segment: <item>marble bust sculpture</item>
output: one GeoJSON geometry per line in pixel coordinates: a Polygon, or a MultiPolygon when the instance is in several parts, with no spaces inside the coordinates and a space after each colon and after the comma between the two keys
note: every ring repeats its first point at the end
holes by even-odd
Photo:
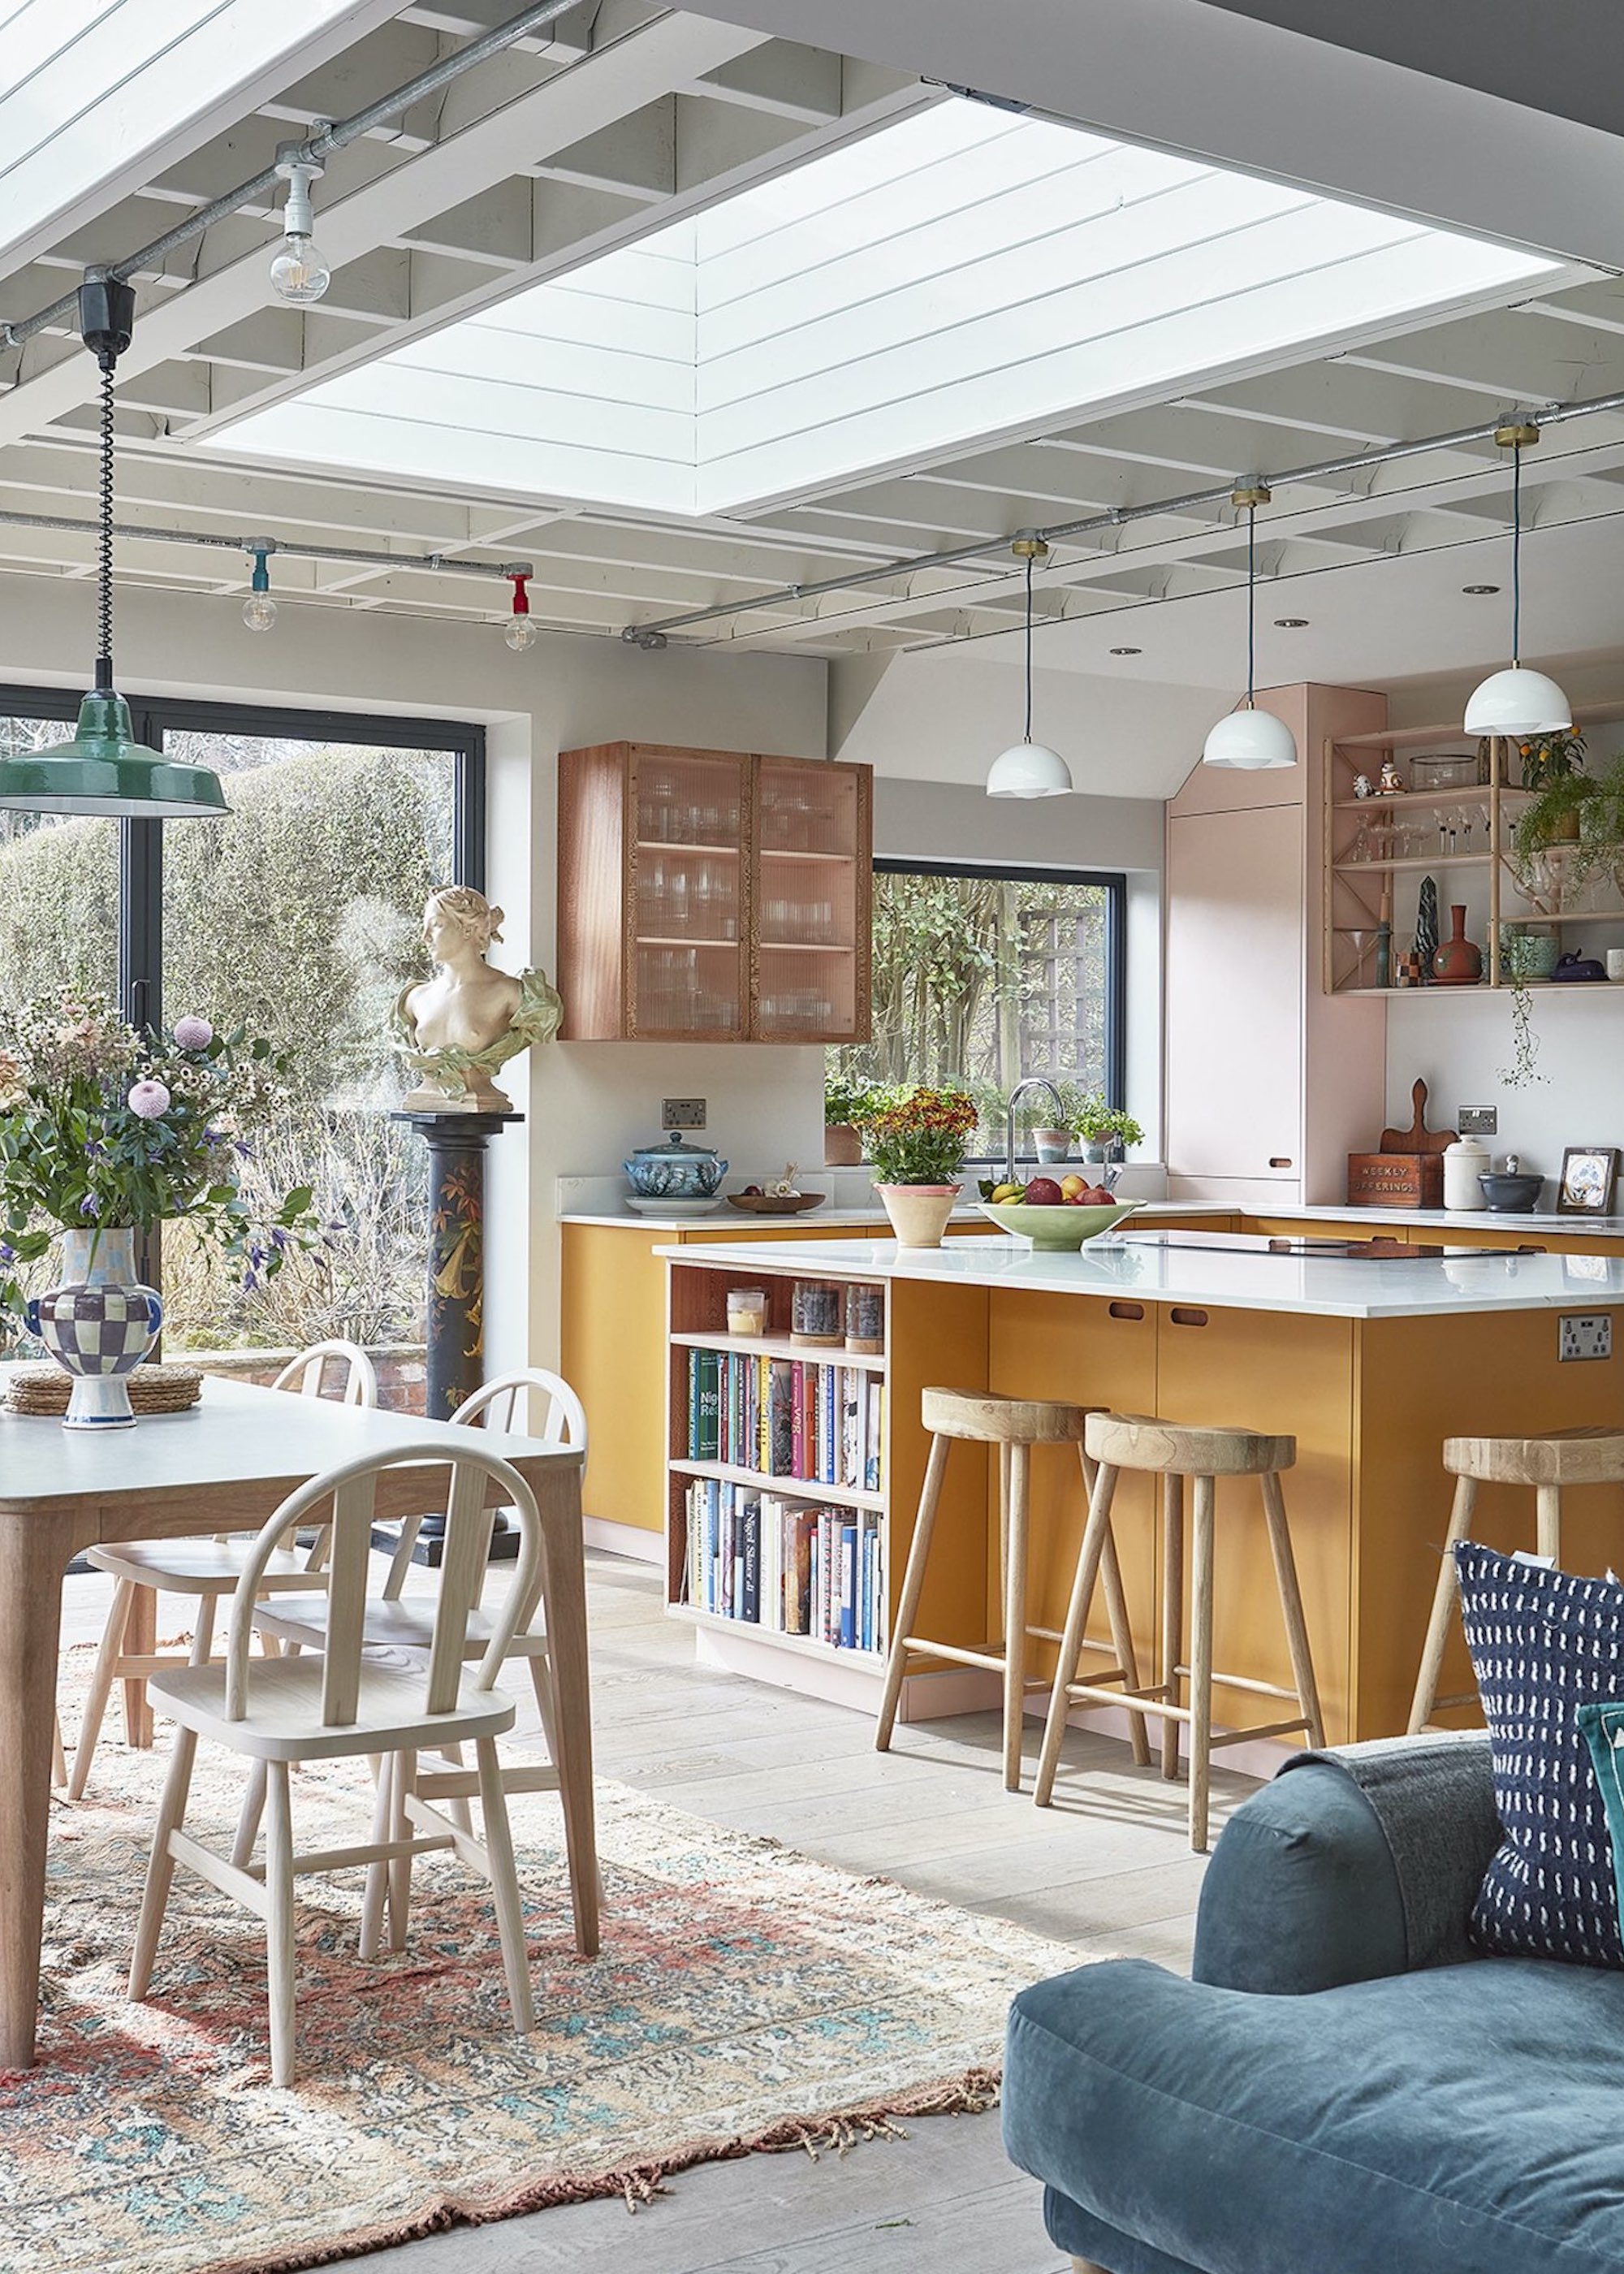
{"type": "Polygon", "coordinates": [[[501,1065],[527,1048],[553,1040],[562,1019],[562,1001],[540,970],[510,974],[489,965],[485,951],[500,938],[501,911],[472,887],[448,885],[431,893],[424,911],[423,935],[437,968],[431,980],[407,987],[398,997],[391,1023],[395,1047],[418,1085],[402,1100],[404,1111],[512,1112],[511,1102],[492,1079],[501,1065]]]}

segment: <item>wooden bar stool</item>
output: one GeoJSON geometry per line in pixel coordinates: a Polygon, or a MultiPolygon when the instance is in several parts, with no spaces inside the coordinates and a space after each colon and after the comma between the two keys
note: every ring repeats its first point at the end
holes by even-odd
{"type": "MultiPolygon", "coordinates": [[[[998,1671],[1004,1675],[1004,1773],[1006,1789],[1020,1789],[1022,1724],[1026,1690],[1048,1685],[1026,1675],[1027,1638],[1060,1642],[1058,1632],[1026,1623],[1030,1449],[1038,1444],[1076,1443],[1086,1493],[1094,1492],[1094,1465],[1082,1442],[1089,1409],[1061,1401],[1022,1399],[981,1391],[927,1387],[921,1393],[921,1422],[932,1440],[887,1666],[876,1737],[876,1750],[889,1749],[909,1653],[998,1671]],[[932,1639],[914,1632],[951,1443],[955,1439],[997,1446],[1000,1456],[1000,1523],[1004,1633],[1002,1645],[971,1648],[932,1639]]],[[[1105,1593],[1116,1666],[1101,1678],[1123,1681],[1129,1693],[1138,1692],[1138,1672],[1116,1545],[1107,1525],[1097,1564],[1105,1593]]],[[[1132,1722],[1133,1757],[1143,1766],[1149,1758],[1144,1721],[1136,1715],[1132,1722]]],[[[1080,1629],[1069,1661],[1075,1668],[1079,1647],[1104,1651],[1105,1645],[1082,1642],[1080,1629]]]]}
{"type": "Polygon", "coordinates": [[[1436,1691],[1458,1589],[1454,1546],[1469,1534],[1479,1483],[1507,1484],[1532,1488],[1536,1497],[1536,1553],[1561,1563],[1560,1497],[1564,1486],[1624,1484],[1624,1433],[1604,1427],[1588,1427],[1530,1437],[1454,1437],[1443,1442],[1443,1467],[1458,1480],[1409,1724],[1412,1736],[1425,1728],[1434,1710],[1477,1703],[1476,1691],[1439,1699],[1436,1691]]]}
{"type": "Polygon", "coordinates": [[[1207,1850],[1210,1757],[1214,1746],[1301,1729],[1316,1748],[1324,1743],[1320,1710],[1279,1474],[1296,1462],[1296,1440],[1239,1428],[1185,1427],[1159,1419],[1094,1412],[1086,1418],[1084,1450],[1098,1465],[1040,1758],[1034,1795],[1038,1806],[1049,1804],[1071,1702],[1121,1703],[1128,1692],[1101,1686],[1118,1675],[1077,1681],[1078,1648],[1110,1539],[1110,1510],[1119,1470],[1159,1473],[1164,1480],[1163,1683],[1133,1693],[1164,1722],[1162,1771],[1168,1779],[1177,1775],[1179,1724],[1190,1727],[1190,1845],[1199,1854],[1207,1850]],[[1212,1662],[1215,1478],[1247,1475],[1259,1481],[1295,1685],[1291,1690],[1253,1678],[1214,1672],[1212,1662]],[[1214,1683],[1293,1702],[1294,1718],[1214,1736],[1210,1717],[1214,1683]],[[1184,1536],[1183,1480],[1192,1479],[1192,1654],[1188,1666],[1178,1662],[1183,1621],[1184,1536]],[[1180,1679],[1189,1677],[1190,1704],[1179,1702],[1180,1679]]]}

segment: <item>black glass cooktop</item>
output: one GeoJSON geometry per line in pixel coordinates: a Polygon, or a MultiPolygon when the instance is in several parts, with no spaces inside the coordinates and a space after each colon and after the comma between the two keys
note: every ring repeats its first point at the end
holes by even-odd
{"type": "Polygon", "coordinates": [[[1117,1235],[1123,1245],[1210,1252],[1218,1251],[1333,1260],[1404,1260],[1467,1257],[1495,1253],[1470,1246],[1410,1241],[1380,1235],[1360,1240],[1337,1237],[1272,1236],[1223,1231],[1206,1232],[1173,1230],[1124,1231],[1117,1235]]]}

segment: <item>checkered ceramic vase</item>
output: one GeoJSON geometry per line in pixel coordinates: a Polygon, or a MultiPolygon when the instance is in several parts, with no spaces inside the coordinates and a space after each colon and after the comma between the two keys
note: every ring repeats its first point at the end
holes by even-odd
{"type": "Polygon", "coordinates": [[[73,1380],[64,1427],[97,1429],[135,1426],[126,1379],[153,1344],[162,1321],[162,1307],[157,1292],[136,1281],[132,1229],[113,1227],[97,1231],[65,1231],[64,1237],[68,1282],[26,1304],[26,1325],[73,1380]]]}

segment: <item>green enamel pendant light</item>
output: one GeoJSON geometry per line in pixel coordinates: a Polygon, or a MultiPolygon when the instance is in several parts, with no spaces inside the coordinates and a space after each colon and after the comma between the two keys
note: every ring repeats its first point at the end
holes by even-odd
{"type": "Polygon", "coordinates": [[[97,357],[102,375],[98,590],[99,637],[94,688],[82,700],[73,740],[34,752],[0,757],[0,809],[167,819],[228,812],[218,776],[204,767],[171,761],[136,740],[129,705],[114,684],[112,657],[112,586],[114,389],[117,358],[132,338],[134,297],[131,286],[112,278],[88,279],[79,291],[80,331],[86,344],[97,357]]]}

